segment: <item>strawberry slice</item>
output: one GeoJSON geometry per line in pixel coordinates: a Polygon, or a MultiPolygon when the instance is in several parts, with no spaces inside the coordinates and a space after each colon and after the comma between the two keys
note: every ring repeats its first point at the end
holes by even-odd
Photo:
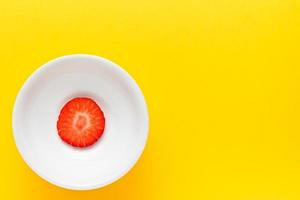
{"type": "Polygon", "coordinates": [[[105,120],[104,115],[101,109],[96,102],[89,98],[79,97],[71,100],[65,104],[60,113],[57,123],[57,127],[58,133],[61,139],[67,143],[75,147],[87,147],[93,144],[102,136],[105,126],[105,120]]]}

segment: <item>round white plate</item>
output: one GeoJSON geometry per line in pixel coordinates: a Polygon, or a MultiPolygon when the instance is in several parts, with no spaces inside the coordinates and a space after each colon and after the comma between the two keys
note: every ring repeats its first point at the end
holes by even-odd
{"type": "Polygon", "coordinates": [[[142,93],[137,84],[126,71],[117,65],[101,57],[80,54],[61,57],[47,63],[32,74],[20,91],[16,99],[13,114],[13,126],[15,142],[23,158],[33,171],[46,180],[58,186],[70,189],[85,190],[99,188],[112,183],[127,173],[135,164],[143,151],[148,136],[148,116],[147,107],[142,93]],[[96,101],[103,110],[106,120],[106,126],[102,137],[92,146],[82,149],[72,147],[61,140],[57,133],[56,124],[60,111],[64,104],[74,97],[89,97],[96,101]]]}

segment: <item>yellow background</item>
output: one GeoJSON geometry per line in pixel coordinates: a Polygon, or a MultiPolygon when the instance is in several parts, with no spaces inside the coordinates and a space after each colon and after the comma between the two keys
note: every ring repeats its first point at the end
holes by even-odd
{"type": "Polygon", "coordinates": [[[90,199],[218,199],[266,200],[300,199],[300,7],[300,0],[122,0],[0,0],[0,7],[0,160],[0,199],[28,199],[32,200],[69,199],[75,200],[90,199]],[[33,173],[20,157],[13,140],[11,122],[14,100],[21,86],[34,70],[49,60],[64,55],[75,53],[85,53],[103,56],[121,65],[134,77],[142,89],[148,104],[151,122],[149,139],[144,153],[132,171],[120,180],[113,184],[101,189],[85,192],[72,191],[59,188],[48,183],[33,173]]]}

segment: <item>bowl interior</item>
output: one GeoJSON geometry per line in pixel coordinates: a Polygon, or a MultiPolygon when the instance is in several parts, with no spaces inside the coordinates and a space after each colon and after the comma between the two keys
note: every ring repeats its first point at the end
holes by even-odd
{"type": "Polygon", "coordinates": [[[126,173],[136,162],[143,150],[147,138],[148,126],[148,117],[146,105],[142,94],[139,88],[132,78],[122,69],[110,61],[95,56],[79,55],[61,57],[46,64],[38,70],[28,79],[17,97],[13,117],[14,136],[19,150],[27,163],[33,170],[45,179],[57,185],[71,189],[91,189],[103,186],[116,180],[126,173]],[[103,136],[95,144],[90,147],[82,149],[75,148],[63,142],[57,134],[56,123],[60,110],[66,102],[75,97],[89,97],[93,99],[102,107],[106,120],[106,127],[103,136]]]}

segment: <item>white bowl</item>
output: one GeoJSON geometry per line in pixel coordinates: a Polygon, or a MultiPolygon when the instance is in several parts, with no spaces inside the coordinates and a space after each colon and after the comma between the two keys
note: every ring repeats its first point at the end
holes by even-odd
{"type": "Polygon", "coordinates": [[[143,151],[148,136],[148,116],[147,107],[142,93],[137,84],[126,71],[117,65],[101,57],[80,54],[60,57],[45,64],[30,76],[20,91],[16,99],[13,114],[13,126],[15,142],[23,158],[33,171],[46,180],[58,186],[70,189],[81,190],[100,188],[117,180],[127,173],[135,164],[143,151]],[[56,124],[60,110],[66,102],[75,97],[91,97],[102,107],[106,120],[106,126],[102,137],[92,147],[81,149],[72,147],[61,140],[57,133],[56,124]]]}

